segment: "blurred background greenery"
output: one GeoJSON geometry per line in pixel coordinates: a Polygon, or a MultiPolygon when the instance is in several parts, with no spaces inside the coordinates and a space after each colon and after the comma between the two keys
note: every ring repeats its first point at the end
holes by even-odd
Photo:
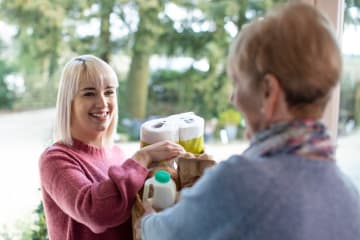
{"type": "MultiPolygon", "coordinates": [[[[54,107],[58,83],[62,66],[72,57],[81,54],[94,54],[109,62],[118,74],[119,82],[119,121],[118,132],[123,139],[137,140],[141,122],[155,116],[160,116],[187,111],[192,111],[205,118],[207,122],[219,118],[217,127],[213,128],[211,134],[215,134],[229,123],[234,124],[242,130],[241,118],[229,103],[231,84],[226,75],[226,57],[230,41],[246,22],[261,15],[275,4],[286,0],[134,0],[80,0],[76,1],[64,0],[0,0],[0,112],[7,112],[54,107]]],[[[345,134],[360,124],[360,55],[348,54],[344,56],[344,70],[341,85],[341,95],[339,123],[339,134],[345,134]]],[[[22,224],[18,239],[47,239],[41,204],[32,217],[32,224],[22,224]]],[[[345,28],[358,26],[360,18],[359,10],[360,0],[345,0],[345,28]]],[[[0,236],[4,239],[14,239],[4,231],[0,236]]]]}
{"type": "MultiPolygon", "coordinates": [[[[275,4],[287,0],[239,0],[235,1],[225,0],[214,1],[204,0],[105,0],[97,1],[91,0],[69,1],[45,0],[1,0],[0,5],[0,17],[3,37],[0,43],[0,109],[14,111],[53,107],[56,100],[56,92],[61,69],[65,62],[75,55],[84,54],[94,54],[109,62],[115,69],[118,75],[120,85],[119,89],[120,121],[118,131],[127,135],[131,139],[137,139],[136,133],[138,123],[151,116],[165,115],[186,111],[193,111],[207,119],[218,118],[221,113],[232,108],[228,100],[230,85],[226,75],[226,57],[229,43],[244,23],[262,14],[275,4]]],[[[345,69],[342,82],[341,107],[341,121],[353,120],[357,126],[360,121],[360,107],[358,103],[360,88],[358,76],[360,59],[358,55],[344,55],[345,69]]],[[[359,20],[359,0],[347,0],[345,14],[346,25],[356,25],[359,20]]]]}

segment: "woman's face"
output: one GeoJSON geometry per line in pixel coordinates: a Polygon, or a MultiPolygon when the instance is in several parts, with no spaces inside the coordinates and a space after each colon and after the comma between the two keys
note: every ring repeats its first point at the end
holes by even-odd
{"type": "Polygon", "coordinates": [[[251,138],[255,133],[265,128],[265,124],[263,115],[262,110],[262,102],[263,100],[262,89],[255,90],[250,86],[250,82],[252,79],[245,74],[241,73],[233,78],[233,89],[231,97],[231,101],[234,105],[242,114],[245,120],[246,124],[246,129],[245,133],[247,138],[251,138]]]}
{"type": "Polygon", "coordinates": [[[80,82],[79,91],[75,96],[72,103],[71,126],[71,131],[72,137],[83,141],[87,143],[100,140],[96,143],[101,143],[101,139],[106,133],[116,113],[117,103],[116,90],[115,83],[111,80],[104,80],[102,85],[98,86],[90,81],[84,81],[80,82]]]}

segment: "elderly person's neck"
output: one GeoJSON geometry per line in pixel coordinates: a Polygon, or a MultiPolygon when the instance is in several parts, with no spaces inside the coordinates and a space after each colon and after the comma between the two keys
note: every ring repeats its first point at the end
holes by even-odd
{"type": "Polygon", "coordinates": [[[263,111],[266,128],[274,124],[284,122],[288,122],[296,120],[302,120],[307,119],[316,120],[320,119],[323,113],[324,107],[326,101],[316,101],[312,103],[302,104],[290,104],[286,97],[286,94],[283,89],[280,85],[276,77],[272,75],[268,75],[263,79],[265,80],[263,108],[261,109],[262,113],[263,111]]]}

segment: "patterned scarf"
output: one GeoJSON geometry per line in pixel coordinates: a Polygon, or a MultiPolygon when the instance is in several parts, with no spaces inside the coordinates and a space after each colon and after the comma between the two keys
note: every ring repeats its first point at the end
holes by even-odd
{"type": "Polygon", "coordinates": [[[331,138],[325,126],[321,122],[310,120],[297,120],[292,122],[276,124],[254,136],[250,143],[249,148],[244,151],[243,155],[251,157],[268,157],[280,154],[293,154],[314,159],[335,160],[335,145],[331,140],[331,138]]]}

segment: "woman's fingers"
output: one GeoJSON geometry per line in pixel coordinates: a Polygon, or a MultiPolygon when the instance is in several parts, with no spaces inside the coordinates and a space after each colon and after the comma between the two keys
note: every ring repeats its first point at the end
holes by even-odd
{"type": "Polygon", "coordinates": [[[180,145],[169,141],[164,141],[151,145],[147,146],[148,149],[145,150],[150,154],[152,161],[166,160],[177,157],[179,155],[185,152],[184,148],[180,145]]]}
{"type": "Polygon", "coordinates": [[[147,166],[152,162],[154,161],[169,160],[178,156],[181,154],[186,153],[184,149],[181,145],[174,143],[170,141],[163,141],[144,147],[136,152],[133,157],[133,158],[147,166]]]}
{"type": "Polygon", "coordinates": [[[143,205],[144,211],[145,211],[143,216],[153,213],[155,213],[155,211],[152,206],[150,202],[148,200],[144,199],[142,202],[142,207],[143,205]]]}

